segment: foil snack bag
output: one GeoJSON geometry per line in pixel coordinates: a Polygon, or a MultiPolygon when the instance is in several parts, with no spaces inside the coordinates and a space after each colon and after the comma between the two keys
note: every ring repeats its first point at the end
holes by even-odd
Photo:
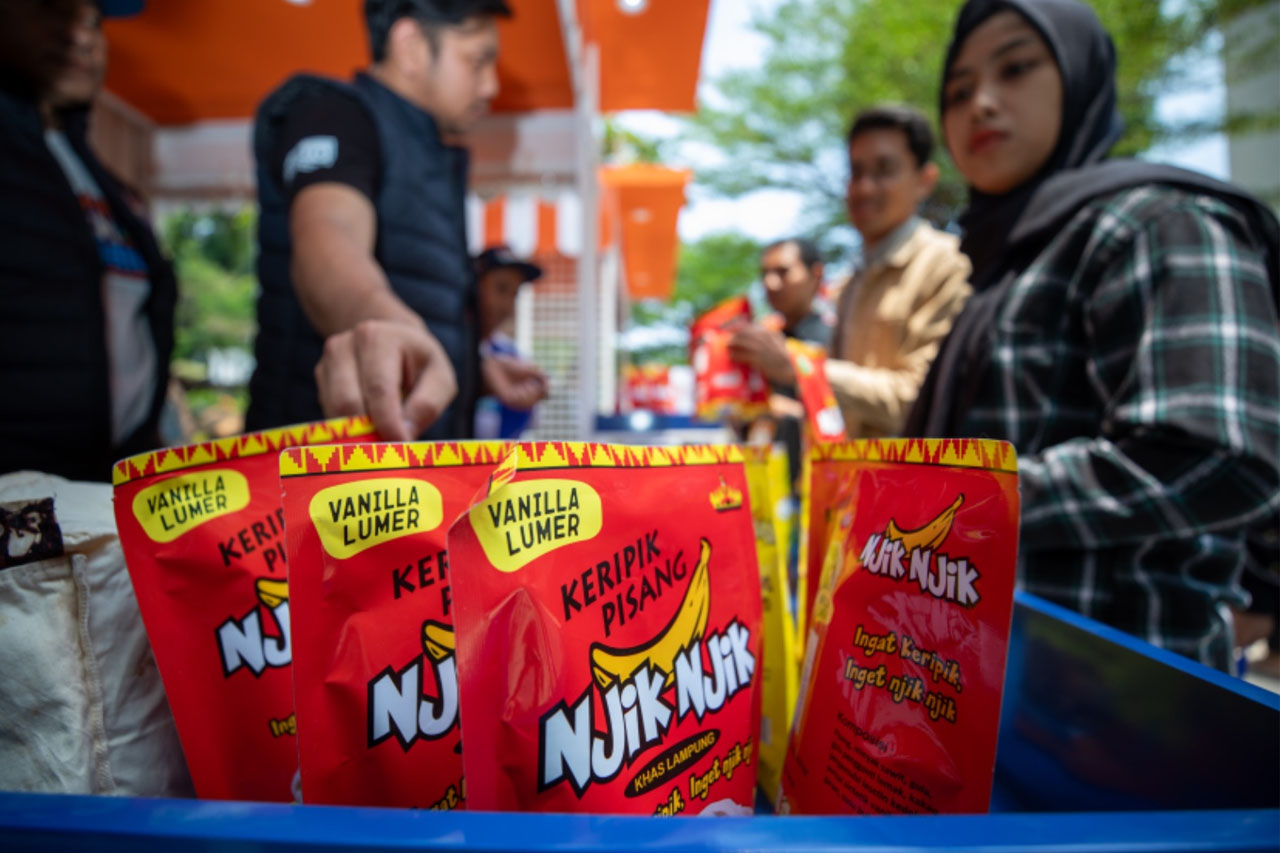
{"type": "Polygon", "coordinates": [[[287,450],[279,459],[290,563],[289,586],[294,607],[294,692],[302,797],[307,804],[388,806],[452,809],[463,806],[462,760],[458,718],[458,692],[447,532],[504,456],[502,442],[443,442],[306,447],[287,450]]]}
{"type": "Polygon", "coordinates": [[[449,536],[454,596],[468,806],[473,809],[647,814],[751,814],[758,756],[761,609],[758,568],[741,453],[734,447],[625,447],[591,444],[521,443],[449,536]]]}
{"type": "Polygon", "coordinates": [[[762,375],[756,369],[731,361],[727,344],[733,334],[733,325],[751,320],[750,304],[745,297],[735,297],[721,303],[696,319],[690,329],[690,356],[695,378],[695,411],[699,418],[714,420],[730,414],[740,417],[755,417],[768,411],[769,388],[762,375]]]}
{"type": "Polygon", "coordinates": [[[989,809],[1016,569],[1019,506],[1015,456],[1011,445],[993,440],[865,440],[822,445],[811,450],[812,495],[811,543],[823,548],[823,561],[810,620],[797,709],[783,774],[779,812],[820,814],[973,813],[989,809]]]}
{"type": "Polygon", "coordinates": [[[796,699],[799,670],[787,570],[790,500],[786,452],[782,446],[742,446],[757,544],[763,612],[763,654],[761,662],[762,709],[758,782],[769,802],[776,802],[780,787],[780,778],[796,699]]]}
{"type": "Polygon", "coordinates": [[[825,372],[826,350],[821,346],[796,339],[787,339],[785,345],[796,376],[796,389],[806,412],[807,438],[811,443],[837,441],[845,439],[845,423],[833,392],[826,378],[825,372]]]}
{"type": "Polygon", "coordinates": [[[120,461],[113,469],[115,517],[128,570],[196,790],[201,798],[276,801],[292,800],[290,783],[298,767],[291,676],[290,607],[278,456],[282,448],[373,438],[373,426],[364,418],[336,420],[273,430],[144,454],[120,461]]]}

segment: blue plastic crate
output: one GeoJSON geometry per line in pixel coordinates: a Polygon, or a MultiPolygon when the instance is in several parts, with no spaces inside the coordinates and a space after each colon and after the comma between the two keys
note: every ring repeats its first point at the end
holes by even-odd
{"type": "Polygon", "coordinates": [[[514,851],[825,851],[829,850],[1090,851],[1280,851],[1280,697],[1151,646],[1035,598],[1019,594],[1014,614],[992,814],[971,816],[682,818],[670,819],[595,816],[464,813],[26,794],[0,794],[0,850],[207,851],[381,850],[514,851]]]}

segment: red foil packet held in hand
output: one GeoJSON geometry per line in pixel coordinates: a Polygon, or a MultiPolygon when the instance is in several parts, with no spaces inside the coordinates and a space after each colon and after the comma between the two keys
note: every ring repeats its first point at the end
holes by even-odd
{"type": "Polygon", "coordinates": [[[503,458],[507,445],[500,442],[443,442],[309,447],[289,450],[279,457],[290,563],[289,586],[294,604],[294,689],[302,796],[307,804],[408,807],[452,809],[464,806],[455,648],[447,532],[503,458]]]}
{"type": "Polygon", "coordinates": [[[816,814],[979,813],[989,808],[1016,571],[1019,507],[1015,454],[1009,443],[980,440],[912,440],[859,441],[814,446],[810,456],[813,510],[811,544],[823,554],[813,605],[796,714],[784,769],[779,812],[816,814]]]}
{"type": "Polygon", "coordinates": [[[633,447],[562,443],[522,443],[450,535],[459,671],[468,806],[472,809],[645,814],[751,814],[755,792],[760,711],[761,598],[753,528],[740,452],[734,447],[633,447]]]}
{"type": "Polygon", "coordinates": [[[336,420],[284,428],[144,454],[121,461],[113,469],[115,515],[128,570],[197,793],[202,798],[289,802],[297,761],[291,673],[290,606],[278,462],[280,450],[309,444],[374,438],[372,425],[364,418],[336,420]]]}
{"type": "Polygon", "coordinates": [[[695,378],[695,408],[698,418],[713,420],[729,415],[744,418],[756,417],[768,411],[769,388],[762,375],[750,366],[731,361],[728,346],[735,324],[751,321],[750,305],[746,297],[734,297],[721,303],[695,320],[690,329],[690,356],[695,378]]]}

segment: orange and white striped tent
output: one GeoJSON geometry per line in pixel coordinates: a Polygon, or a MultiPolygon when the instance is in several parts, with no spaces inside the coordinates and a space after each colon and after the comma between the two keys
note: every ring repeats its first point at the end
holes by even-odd
{"type": "MultiPolygon", "coordinates": [[[[677,245],[676,223],[685,198],[685,187],[691,176],[690,171],[645,164],[602,168],[599,181],[604,190],[599,208],[598,248],[601,252],[616,248],[621,254],[627,296],[633,300],[669,298],[674,281],[677,245]]],[[[473,255],[490,245],[507,244],[516,255],[580,257],[588,231],[584,226],[582,205],[576,193],[565,191],[550,197],[530,194],[509,194],[486,201],[473,194],[468,199],[467,207],[469,244],[473,255]]]]}
{"type": "MultiPolygon", "coordinates": [[[[521,340],[550,360],[555,353],[574,352],[573,363],[553,370],[553,398],[544,409],[566,408],[539,437],[583,437],[590,434],[596,410],[611,411],[615,385],[613,343],[625,299],[667,298],[673,288],[676,257],[676,222],[689,172],[648,165],[600,168],[597,130],[600,114],[627,109],[693,111],[710,0],[508,0],[515,15],[501,22],[500,92],[491,117],[474,132],[472,194],[467,207],[469,241],[473,250],[502,241],[519,253],[556,262],[555,287],[539,286],[543,309],[525,312],[521,340]]],[[[369,63],[360,0],[149,0],[143,14],[106,23],[111,59],[104,109],[97,110],[95,140],[108,162],[157,204],[253,197],[253,166],[249,151],[249,122],[259,100],[289,75],[302,70],[343,78],[369,63]]]]}

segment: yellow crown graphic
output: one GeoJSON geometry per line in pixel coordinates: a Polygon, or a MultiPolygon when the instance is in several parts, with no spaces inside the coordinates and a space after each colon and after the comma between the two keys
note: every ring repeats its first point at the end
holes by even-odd
{"type": "Polygon", "coordinates": [[[729,486],[721,476],[720,486],[709,493],[709,498],[714,509],[719,512],[740,508],[742,504],[742,492],[729,486]]]}

